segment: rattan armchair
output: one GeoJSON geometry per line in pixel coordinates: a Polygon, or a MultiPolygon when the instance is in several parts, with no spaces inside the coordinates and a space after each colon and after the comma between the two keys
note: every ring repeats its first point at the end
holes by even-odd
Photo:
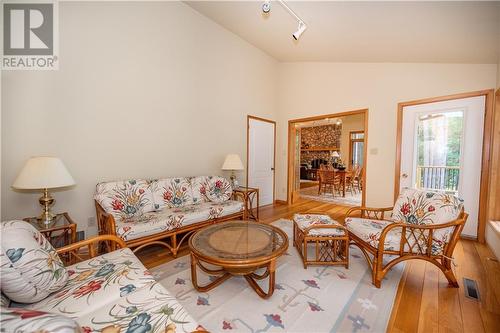
{"type": "Polygon", "coordinates": [[[100,235],[77,242],[57,249],[57,253],[62,256],[67,258],[67,264],[72,264],[92,258],[104,253],[127,247],[124,241],[115,235],[100,235]],[[80,251],[83,248],[87,248],[83,255],[80,251]]]}
{"type": "Polygon", "coordinates": [[[360,248],[372,270],[372,283],[379,289],[384,277],[392,267],[403,261],[414,259],[424,260],[435,265],[443,272],[451,286],[459,287],[452,268],[453,252],[468,216],[463,210],[461,200],[448,194],[444,194],[414,190],[410,190],[400,196],[394,207],[380,208],[356,207],[349,209],[345,217],[345,223],[352,244],[360,248]],[[436,197],[431,203],[425,203],[425,199],[436,197]],[[454,217],[447,220],[446,213],[454,217]]]}

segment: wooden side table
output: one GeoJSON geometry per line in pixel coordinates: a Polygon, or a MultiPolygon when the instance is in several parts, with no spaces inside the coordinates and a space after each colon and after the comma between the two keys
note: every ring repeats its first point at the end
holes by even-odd
{"type": "Polygon", "coordinates": [[[23,219],[24,221],[28,222],[34,226],[39,232],[43,234],[50,243],[56,248],[62,247],[76,242],[76,234],[77,224],[72,220],[67,212],[66,212],[55,215],[53,222],[47,226],[38,222],[37,217],[31,217],[23,219]]]}
{"type": "Polygon", "coordinates": [[[258,222],[259,216],[259,188],[245,187],[240,186],[233,189],[233,196],[236,201],[239,197],[244,204],[244,219],[252,219],[258,222]],[[256,203],[256,208],[252,208],[254,203],[256,203]]]}

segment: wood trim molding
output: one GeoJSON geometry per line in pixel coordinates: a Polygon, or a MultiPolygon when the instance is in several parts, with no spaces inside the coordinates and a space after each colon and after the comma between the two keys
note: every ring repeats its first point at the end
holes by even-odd
{"type": "Polygon", "coordinates": [[[248,173],[249,161],[249,137],[250,119],[269,123],[273,124],[274,132],[274,142],[273,165],[273,202],[275,202],[276,192],[275,194],[276,174],[276,121],[263,118],[251,115],[247,115],[247,130],[246,139],[247,143],[246,148],[246,185],[249,186],[249,177],[248,173]]]}
{"type": "Polygon", "coordinates": [[[394,202],[399,194],[400,180],[402,132],[403,112],[405,107],[409,106],[439,102],[457,99],[461,99],[481,96],[485,96],[485,112],[483,138],[482,164],[480,186],[480,192],[479,205],[477,239],[480,243],[485,243],[485,229],[488,212],[488,200],[490,176],[490,162],[493,148],[493,132],[494,112],[493,107],[494,93],[493,89],[455,94],[439,97],[435,97],[398,103],[397,116],[396,153],[394,191],[394,202]]]}
{"type": "Polygon", "coordinates": [[[364,165],[362,173],[363,190],[362,193],[362,206],[365,206],[366,200],[366,173],[368,162],[367,164],[368,144],[368,126],[369,108],[360,109],[336,113],[303,118],[293,119],[288,121],[288,150],[287,185],[287,203],[292,204],[293,180],[295,152],[295,144],[294,137],[295,125],[296,123],[312,121],[328,118],[343,117],[352,115],[363,114],[364,116],[364,134],[365,132],[364,140],[365,144],[364,155],[364,165]]]}
{"type": "Polygon", "coordinates": [[[489,204],[489,209],[487,221],[492,220],[500,220],[500,145],[500,89],[497,89],[495,93],[495,103],[493,115],[492,145],[490,175],[489,204]]]}

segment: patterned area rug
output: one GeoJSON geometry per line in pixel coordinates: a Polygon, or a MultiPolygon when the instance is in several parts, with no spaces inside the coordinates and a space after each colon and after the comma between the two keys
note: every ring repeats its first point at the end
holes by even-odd
{"type": "MultiPolygon", "coordinates": [[[[263,300],[249,287],[245,279],[234,276],[208,293],[198,293],[191,284],[189,255],[159,266],[151,270],[159,282],[169,290],[198,322],[212,333],[221,332],[308,332],[385,332],[401,276],[405,265],[399,264],[391,270],[384,280],[380,289],[375,288],[371,283],[371,273],[363,256],[357,247],[350,247],[350,267],[312,266],[305,270],[296,249],[291,244],[292,223],[283,219],[272,223],[287,232],[290,242],[288,252],[278,260],[275,292],[269,300],[263,300]]],[[[201,273],[198,273],[203,284],[210,280],[201,273]]],[[[267,291],[266,280],[261,286],[267,291]]]]}
{"type": "Polygon", "coordinates": [[[330,193],[323,193],[320,195],[318,195],[318,186],[311,187],[300,189],[300,196],[307,199],[337,204],[347,206],[361,206],[362,196],[360,192],[355,193],[354,195],[349,192],[346,192],[346,197],[343,197],[337,194],[334,196],[330,193]]]}

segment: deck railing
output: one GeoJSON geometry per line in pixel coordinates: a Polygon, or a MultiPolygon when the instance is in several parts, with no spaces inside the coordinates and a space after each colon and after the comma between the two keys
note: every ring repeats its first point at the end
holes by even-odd
{"type": "Polygon", "coordinates": [[[450,191],[458,191],[458,187],[460,174],[460,168],[457,166],[417,166],[416,182],[417,188],[430,189],[436,189],[450,191]]]}

